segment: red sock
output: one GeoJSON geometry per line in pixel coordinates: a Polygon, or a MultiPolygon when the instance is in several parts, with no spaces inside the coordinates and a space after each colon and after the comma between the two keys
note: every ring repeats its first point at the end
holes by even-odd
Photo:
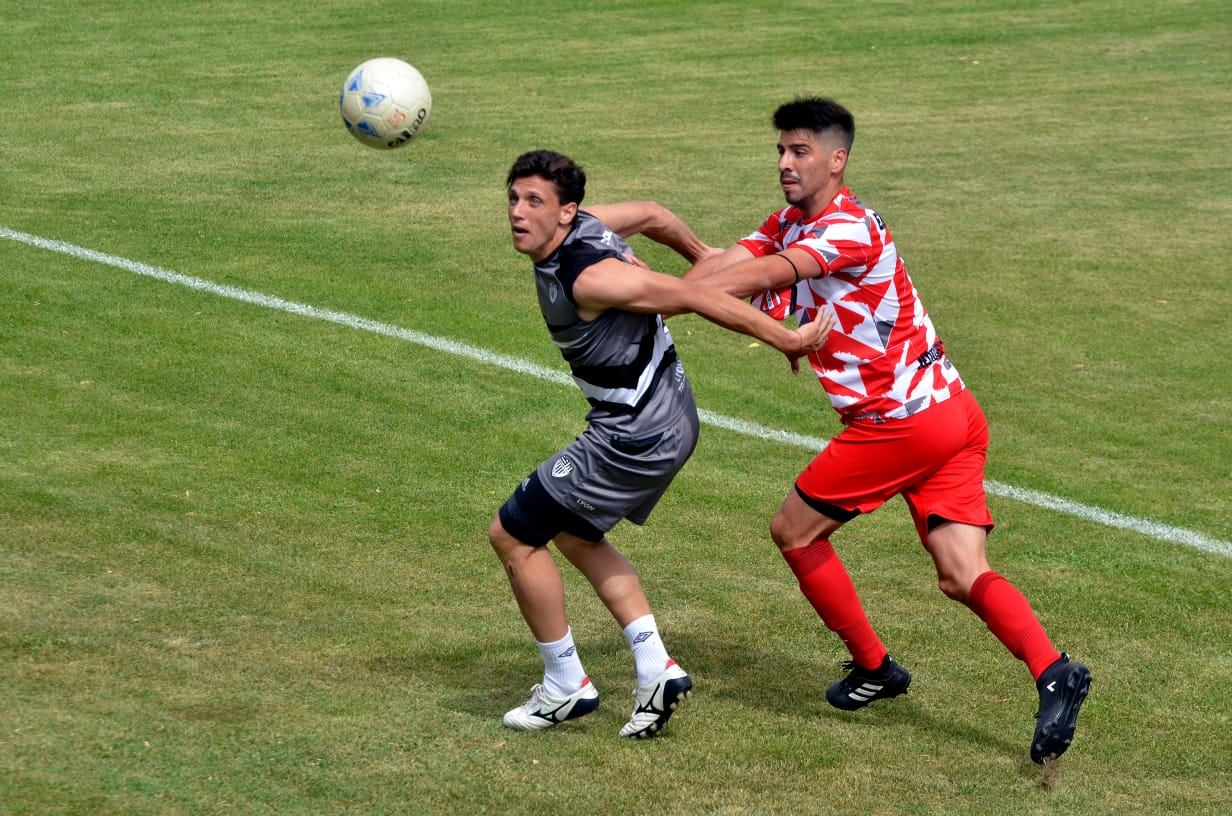
{"type": "Polygon", "coordinates": [[[849,576],[828,540],[819,539],[804,547],[782,551],[783,556],[798,579],[801,591],[817,612],[826,626],[840,636],[856,663],[866,669],[875,669],[880,666],[887,652],[868,621],[849,576]]]}
{"type": "Polygon", "coordinates": [[[1033,677],[1037,680],[1044,670],[1060,657],[1024,595],[1006,579],[995,571],[987,571],[978,576],[971,588],[967,605],[984,621],[989,629],[1015,657],[1025,662],[1033,677]]]}

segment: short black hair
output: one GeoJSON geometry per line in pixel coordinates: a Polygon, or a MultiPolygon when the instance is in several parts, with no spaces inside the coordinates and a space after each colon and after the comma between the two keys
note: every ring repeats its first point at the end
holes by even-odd
{"type": "Polygon", "coordinates": [[[584,197],[586,178],[583,168],[565,155],[549,150],[537,150],[525,153],[518,157],[508,173],[506,184],[508,189],[517,179],[534,176],[539,176],[553,183],[562,204],[576,203],[580,205],[584,197]]]}
{"type": "Polygon", "coordinates": [[[854,139],[855,131],[854,118],[848,110],[833,100],[820,97],[800,97],[779,107],[775,112],[772,119],[774,127],[781,131],[807,129],[819,135],[835,130],[842,131],[844,145],[849,152],[854,139]]]}

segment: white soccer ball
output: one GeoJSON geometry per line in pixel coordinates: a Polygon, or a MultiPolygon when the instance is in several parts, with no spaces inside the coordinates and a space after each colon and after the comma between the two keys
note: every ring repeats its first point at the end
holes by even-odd
{"type": "Polygon", "coordinates": [[[352,71],[343,84],[339,100],[342,119],[348,131],[363,144],[379,149],[393,149],[409,143],[425,125],[431,113],[431,94],[425,79],[413,66],[395,58],[375,58],[362,63],[352,71]]]}

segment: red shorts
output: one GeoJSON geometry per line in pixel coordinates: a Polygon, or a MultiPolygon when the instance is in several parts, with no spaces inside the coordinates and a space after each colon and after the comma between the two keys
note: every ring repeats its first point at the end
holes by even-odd
{"type": "Polygon", "coordinates": [[[867,420],[853,420],[806,468],[796,481],[797,492],[817,510],[845,521],[857,513],[869,513],[900,492],[907,503],[922,542],[928,533],[928,518],[935,516],[951,521],[981,526],[990,531],[995,526],[987,505],[983,482],[988,442],[988,424],[974,397],[966,390],[909,418],[878,423],[867,420]]]}

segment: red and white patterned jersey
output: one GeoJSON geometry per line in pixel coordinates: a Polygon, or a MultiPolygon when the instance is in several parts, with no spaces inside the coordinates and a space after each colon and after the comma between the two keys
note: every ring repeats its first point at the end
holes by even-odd
{"type": "Polygon", "coordinates": [[[795,311],[801,321],[812,320],[820,309],[830,310],[837,322],[822,348],[808,357],[833,405],[845,422],[855,419],[889,420],[908,417],[963,391],[964,383],[949,360],[880,215],[868,209],[844,187],[818,217],[806,222],[800,209],[790,206],[771,215],[759,229],[739,243],[760,257],[792,248],[804,249],[820,263],[822,275],[783,290],[762,292],[752,302],[778,320],[795,311]]]}

